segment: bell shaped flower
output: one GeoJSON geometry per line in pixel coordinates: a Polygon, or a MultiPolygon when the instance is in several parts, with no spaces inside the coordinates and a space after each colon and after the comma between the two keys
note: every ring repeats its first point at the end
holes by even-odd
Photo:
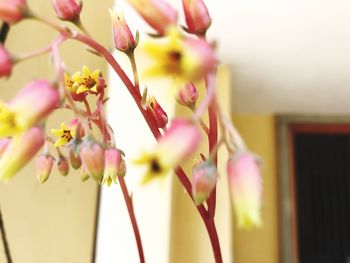
{"type": "Polygon", "coordinates": [[[207,8],[203,0],[182,0],[186,23],[188,32],[191,33],[199,35],[204,35],[211,24],[211,19],[207,8]]]}
{"type": "Polygon", "coordinates": [[[75,22],[79,18],[82,7],[82,2],[79,2],[75,0],[51,0],[53,6],[57,16],[62,20],[75,22]]]}
{"type": "Polygon", "coordinates": [[[63,176],[67,176],[69,172],[69,161],[62,155],[60,155],[58,160],[57,163],[57,168],[61,175],[63,176]]]}
{"type": "Polygon", "coordinates": [[[260,226],[262,223],[261,215],[262,201],[262,181],[260,168],[256,157],[252,154],[248,152],[238,152],[229,159],[227,165],[227,169],[229,182],[229,186],[233,207],[239,227],[249,229],[255,226],[260,226]]]}
{"type": "Polygon", "coordinates": [[[183,105],[192,109],[193,109],[195,105],[198,98],[198,92],[195,86],[192,82],[189,82],[181,87],[178,92],[176,99],[179,104],[183,105]]]}
{"type": "Polygon", "coordinates": [[[8,23],[13,24],[17,23],[18,22],[24,18],[26,14],[25,14],[27,6],[26,5],[26,1],[24,0],[0,0],[0,20],[2,20],[8,23]]]}
{"type": "Polygon", "coordinates": [[[158,128],[165,128],[168,122],[168,117],[166,113],[163,109],[159,104],[157,100],[152,95],[147,101],[147,109],[150,110],[158,126],[158,128]]]}
{"type": "Polygon", "coordinates": [[[38,180],[41,184],[47,181],[51,173],[54,162],[55,161],[53,157],[49,154],[42,154],[44,155],[40,155],[37,159],[36,166],[36,176],[38,180]]]}

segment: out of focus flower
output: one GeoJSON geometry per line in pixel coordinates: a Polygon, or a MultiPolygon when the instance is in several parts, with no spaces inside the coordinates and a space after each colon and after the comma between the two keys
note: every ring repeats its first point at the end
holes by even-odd
{"type": "Polygon", "coordinates": [[[26,1],[24,0],[0,0],[0,20],[2,20],[8,23],[13,24],[18,22],[24,18],[26,14],[25,14],[27,6],[26,5],[26,1]]]}
{"type": "Polygon", "coordinates": [[[86,168],[89,174],[90,175],[94,178],[96,182],[100,183],[103,177],[105,164],[105,151],[103,147],[97,142],[93,139],[89,138],[88,137],[81,147],[80,151],[80,155],[82,162],[86,168]]]}
{"type": "Polygon", "coordinates": [[[196,88],[192,82],[189,82],[181,87],[178,92],[176,99],[179,104],[186,106],[192,109],[195,105],[198,98],[198,92],[196,88]]]}
{"type": "Polygon", "coordinates": [[[87,181],[90,177],[88,170],[84,164],[83,164],[80,169],[80,178],[82,182],[83,182],[87,181]]]}
{"type": "Polygon", "coordinates": [[[117,177],[119,173],[119,169],[121,164],[122,158],[121,154],[119,150],[115,148],[110,148],[105,150],[105,168],[103,177],[102,181],[102,185],[107,183],[109,187],[110,186],[112,182],[117,183],[117,177]]]}
{"type": "Polygon", "coordinates": [[[235,212],[239,227],[246,228],[248,229],[254,226],[260,226],[262,223],[261,217],[262,197],[262,182],[259,165],[255,156],[248,152],[234,154],[229,160],[227,166],[230,190],[232,199],[233,207],[235,212]]]}
{"type": "Polygon", "coordinates": [[[168,121],[168,117],[166,113],[163,109],[159,104],[155,98],[155,97],[151,96],[147,101],[147,109],[151,111],[152,114],[155,119],[158,126],[158,128],[163,128],[167,125],[168,121]]]}
{"type": "Polygon", "coordinates": [[[158,178],[166,175],[181,162],[186,158],[188,158],[196,149],[200,141],[201,135],[195,124],[183,119],[175,119],[171,125],[152,152],[147,152],[142,154],[139,159],[135,160],[135,163],[147,166],[147,171],[141,183],[146,183],[155,178],[158,178]]]}
{"type": "Polygon", "coordinates": [[[186,23],[187,25],[187,31],[194,34],[203,35],[205,34],[211,23],[211,18],[210,18],[208,10],[203,0],[182,0],[186,23]]]}
{"type": "Polygon", "coordinates": [[[82,163],[80,156],[75,154],[74,150],[72,148],[70,149],[69,150],[69,158],[71,165],[74,169],[79,169],[81,167],[82,163]]]}
{"type": "Polygon", "coordinates": [[[58,137],[57,141],[55,143],[55,147],[59,147],[65,145],[71,141],[74,138],[75,134],[76,127],[71,125],[67,126],[63,123],[61,123],[61,125],[60,129],[52,129],[51,131],[54,135],[58,137]]]}
{"type": "Polygon", "coordinates": [[[19,135],[14,137],[9,144],[2,156],[0,160],[0,179],[6,181],[10,179],[23,167],[29,162],[40,149],[43,145],[45,141],[45,136],[44,132],[41,128],[37,127],[32,127],[27,131],[19,135]]]}
{"type": "Polygon", "coordinates": [[[216,167],[213,163],[209,161],[205,161],[198,164],[193,167],[192,174],[193,172],[192,181],[192,192],[195,203],[198,205],[202,203],[207,199],[214,188],[216,184],[218,176],[217,168],[216,167]]]}
{"type": "Polygon", "coordinates": [[[10,55],[6,48],[2,45],[0,43],[0,77],[10,76],[8,75],[10,75],[12,71],[12,67],[13,63],[10,55]]]}
{"type": "Polygon", "coordinates": [[[135,47],[135,41],[133,36],[125,20],[123,13],[119,12],[118,14],[115,10],[109,9],[110,14],[112,22],[113,34],[114,41],[115,45],[116,48],[121,51],[126,53],[132,51],[135,47]]]}
{"type": "Polygon", "coordinates": [[[96,94],[103,90],[105,87],[105,82],[103,78],[100,70],[96,70],[92,72],[91,73],[87,66],[83,66],[82,71],[82,73],[80,72],[75,73],[72,77],[73,81],[77,84],[76,94],[80,94],[86,92],[93,93],[91,94],[96,94]]]}
{"type": "Polygon", "coordinates": [[[148,24],[156,30],[159,35],[163,35],[169,27],[176,25],[177,19],[177,11],[170,5],[166,2],[162,0],[127,0],[133,7],[142,17],[148,24]]]}
{"type": "Polygon", "coordinates": [[[68,90],[70,93],[73,99],[73,100],[78,101],[83,101],[86,97],[89,94],[85,92],[77,94],[77,90],[80,85],[79,83],[75,83],[66,72],[64,75],[64,79],[65,85],[68,90]]]}
{"type": "Polygon", "coordinates": [[[74,22],[75,21],[79,18],[82,7],[82,3],[75,0],[51,0],[53,6],[57,16],[61,19],[63,20],[70,21],[74,22]]]}
{"type": "Polygon", "coordinates": [[[5,139],[0,139],[0,159],[1,157],[9,145],[11,141],[11,139],[9,138],[3,138],[5,139]]]}
{"type": "Polygon", "coordinates": [[[215,68],[216,64],[216,58],[212,47],[205,41],[201,39],[192,39],[181,36],[179,32],[175,30],[170,30],[165,40],[163,39],[150,40],[143,45],[145,52],[155,61],[154,65],[145,72],[145,77],[155,77],[170,76],[181,82],[186,83],[189,81],[194,81],[200,79],[207,73],[215,68]]]}
{"type": "Polygon", "coordinates": [[[57,165],[58,171],[59,171],[61,175],[66,176],[68,175],[69,171],[69,161],[62,155],[60,155],[58,161],[57,160],[57,165]]]}
{"type": "Polygon", "coordinates": [[[38,180],[41,184],[47,181],[51,173],[54,162],[54,158],[49,154],[42,154],[44,155],[40,155],[37,159],[36,166],[36,175],[38,180]]]}
{"type": "Polygon", "coordinates": [[[60,98],[59,95],[58,90],[51,85],[47,80],[37,80],[31,82],[24,87],[13,99],[6,103],[0,103],[0,138],[14,135],[22,132],[26,130],[42,120],[58,106],[60,98]]]}

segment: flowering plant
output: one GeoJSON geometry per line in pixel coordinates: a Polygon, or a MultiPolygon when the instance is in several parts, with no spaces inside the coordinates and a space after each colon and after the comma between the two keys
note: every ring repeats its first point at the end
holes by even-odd
{"type": "Polygon", "coordinates": [[[113,130],[106,120],[104,106],[108,101],[106,94],[106,80],[100,69],[91,70],[84,65],[79,73],[69,74],[60,55],[59,48],[62,43],[69,40],[77,41],[89,47],[89,51],[104,58],[121,80],[133,98],[136,105],[142,114],[157,142],[152,150],[141,154],[134,160],[134,164],[145,166],[147,170],[140,183],[144,185],[167,175],[173,170],[190,197],[203,220],[210,238],[216,263],[222,261],[220,246],[214,219],[215,214],[217,172],[218,148],[225,147],[231,156],[227,161],[227,172],[233,206],[239,226],[247,228],[261,225],[261,199],[262,191],[259,162],[256,156],[248,151],[239,133],[222,111],[216,93],[216,74],[218,63],[214,46],[206,37],[206,32],[210,28],[211,18],[203,0],[182,0],[186,26],[178,26],[177,11],[163,0],[128,0],[128,2],[155,31],[147,37],[138,32],[132,33],[122,13],[118,10],[110,10],[111,21],[115,48],[128,57],[133,71],[132,81],[109,50],[91,36],[79,18],[83,8],[82,3],[75,0],[52,0],[52,5],[59,19],[72,23],[70,27],[64,26],[31,10],[25,0],[1,0],[0,5],[0,18],[12,26],[25,19],[35,19],[47,25],[57,32],[58,36],[46,47],[23,54],[13,54],[4,46],[0,45],[0,77],[10,76],[14,66],[24,60],[33,58],[45,53],[51,53],[56,75],[54,82],[42,79],[29,81],[10,101],[0,102],[0,179],[7,182],[43,148],[36,162],[36,175],[40,183],[47,182],[54,164],[63,176],[67,176],[71,167],[80,171],[82,182],[91,179],[101,185],[119,183],[123,193],[133,228],[141,262],[145,261],[141,239],[131,199],[124,177],[128,176],[125,158],[128,149],[120,150],[116,144],[113,130]],[[173,82],[171,91],[177,103],[193,111],[191,117],[169,119],[167,114],[154,96],[150,95],[147,88],[142,86],[140,78],[170,77],[173,82]],[[46,130],[46,121],[56,109],[65,109],[74,113],[74,119],[63,120],[61,126],[46,130]],[[141,49],[154,61],[152,65],[139,75],[135,53],[136,47],[141,49]],[[195,151],[205,135],[208,139],[208,152],[195,157],[195,151]],[[192,177],[188,176],[180,166],[185,159],[193,159],[192,177]],[[197,88],[203,82],[206,88],[205,97],[199,101],[197,88]],[[49,150],[49,143],[54,145],[56,152],[56,158],[49,150]],[[97,97],[94,103],[89,102],[88,97],[97,97]],[[208,114],[208,124],[203,119],[204,114],[208,114]],[[98,134],[92,132],[94,128],[98,128],[98,134]]]}

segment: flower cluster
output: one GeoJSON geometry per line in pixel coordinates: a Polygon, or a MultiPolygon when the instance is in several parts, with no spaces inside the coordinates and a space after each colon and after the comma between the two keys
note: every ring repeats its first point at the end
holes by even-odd
{"type": "Polygon", "coordinates": [[[57,77],[53,82],[45,80],[35,80],[30,82],[12,99],[6,102],[0,102],[0,180],[9,180],[43,148],[43,152],[38,156],[36,164],[36,174],[39,182],[44,184],[48,179],[55,165],[62,176],[68,176],[71,167],[80,172],[82,182],[91,178],[99,184],[110,185],[120,180],[127,204],[131,203],[124,180],[126,172],[125,152],[117,148],[114,131],[105,119],[104,105],[109,101],[105,96],[106,82],[100,69],[90,70],[87,66],[83,66],[81,71],[68,75],[69,69],[65,68],[58,47],[67,40],[77,40],[88,46],[90,51],[104,58],[119,76],[132,96],[158,142],[151,150],[142,152],[133,162],[146,168],[141,183],[145,184],[166,176],[174,170],[198,208],[202,212],[203,220],[214,220],[215,192],[218,177],[217,161],[219,148],[226,147],[230,155],[227,165],[227,174],[230,185],[232,202],[239,226],[247,228],[261,225],[262,182],[259,165],[255,156],[247,150],[242,139],[233,125],[222,112],[216,97],[216,70],[218,62],[213,45],[205,37],[211,23],[211,18],[206,6],[202,0],[182,0],[186,26],[178,26],[178,12],[164,0],[127,0],[131,5],[154,31],[147,39],[139,40],[139,33],[133,34],[123,14],[118,10],[110,10],[114,44],[116,49],[124,53],[129,59],[134,79],[130,79],[109,51],[88,34],[81,21],[82,3],[75,0],[51,0],[54,10],[61,20],[72,22],[78,27],[79,31],[52,22],[30,10],[25,0],[0,1],[0,18],[4,21],[14,24],[27,18],[34,18],[51,26],[61,34],[46,48],[26,54],[12,54],[4,46],[0,46],[0,77],[10,77],[14,66],[23,60],[48,52],[52,55],[57,77]],[[173,81],[171,87],[174,100],[194,113],[191,117],[170,119],[155,96],[149,95],[142,82],[145,78],[170,77],[173,81]],[[74,119],[64,119],[59,127],[52,127],[51,132],[47,132],[46,126],[47,120],[55,109],[69,111],[74,114],[74,119]],[[154,63],[139,76],[134,50],[139,47],[151,58],[154,63]],[[193,162],[192,176],[187,177],[181,167],[184,160],[193,162]],[[209,152],[199,152],[198,147],[205,134],[209,138],[209,152]],[[205,83],[206,87],[204,98],[199,100],[199,92],[197,88],[199,83],[205,83]],[[208,125],[201,117],[208,113],[209,119],[208,125]],[[221,133],[217,132],[217,126],[221,126],[221,133]],[[87,98],[94,95],[93,101],[87,98]]]}

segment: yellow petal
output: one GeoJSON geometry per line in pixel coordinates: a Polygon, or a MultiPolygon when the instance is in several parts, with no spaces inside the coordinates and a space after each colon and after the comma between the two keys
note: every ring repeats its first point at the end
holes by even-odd
{"type": "Polygon", "coordinates": [[[59,137],[63,134],[62,130],[60,129],[51,129],[51,132],[55,135],[59,137]]]}
{"type": "Polygon", "coordinates": [[[100,70],[95,70],[91,75],[92,78],[96,81],[100,80],[99,79],[100,74],[100,70]]]}
{"type": "Polygon", "coordinates": [[[91,76],[91,72],[90,71],[86,65],[84,65],[82,69],[83,75],[83,77],[87,77],[91,76]]]}
{"type": "Polygon", "coordinates": [[[79,94],[84,92],[89,91],[89,87],[88,89],[85,85],[82,85],[77,89],[76,94],[79,94]]]}
{"type": "Polygon", "coordinates": [[[59,138],[55,143],[56,144],[53,146],[58,147],[65,145],[67,142],[67,140],[62,138],[59,138]]]}

